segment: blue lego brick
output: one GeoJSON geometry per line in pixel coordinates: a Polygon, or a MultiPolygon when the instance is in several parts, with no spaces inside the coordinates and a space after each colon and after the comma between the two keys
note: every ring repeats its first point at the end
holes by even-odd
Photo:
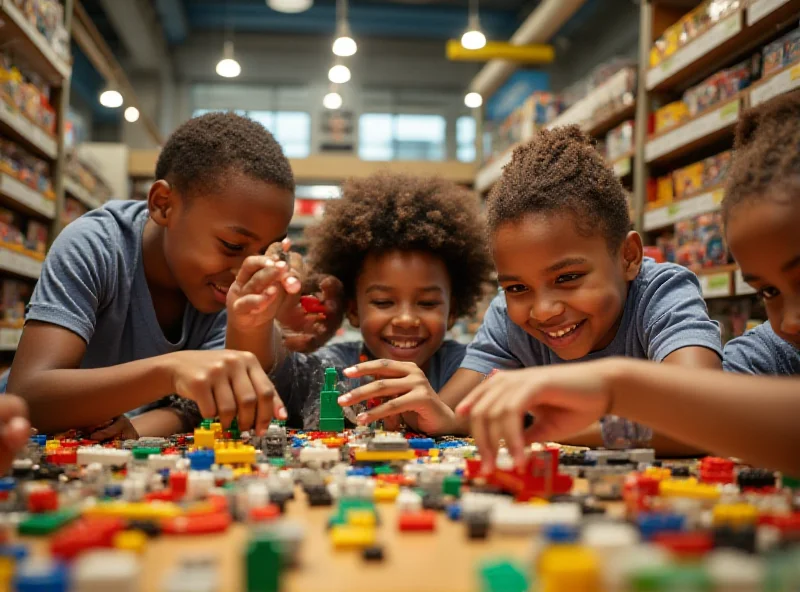
{"type": "Polygon", "coordinates": [[[9,477],[4,478],[0,479],[0,491],[4,492],[7,491],[12,491],[16,486],[16,479],[9,477]]]}
{"type": "Polygon", "coordinates": [[[452,521],[457,521],[461,519],[462,513],[462,509],[460,504],[455,503],[447,506],[447,514],[448,518],[452,521]]]}
{"type": "Polygon", "coordinates": [[[13,589],[19,592],[67,592],[69,589],[69,575],[68,570],[65,564],[58,562],[52,562],[43,567],[39,566],[27,570],[25,562],[16,570],[13,589]]]}
{"type": "Polygon", "coordinates": [[[0,545],[0,556],[7,557],[11,557],[15,559],[15,561],[20,561],[26,558],[29,553],[28,547],[21,544],[7,544],[3,545],[0,545]]]}
{"type": "Polygon", "coordinates": [[[657,534],[661,532],[674,531],[678,531],[683,529],[685,521],[685,517],[679,514],[661,513],[646,513],[639,516],[638,524],[642,537],[646,540],[650,540],[657,534]]]}
{"type": "Polygon", "coordinates": [[[35,435],[30,437],[30,442],[36,444],[40,446],[44,446],[46,443],[46,439],[47,439],[46,435],[40,434],[39,435],[35,435]]]}
{"type": "Polygon", "coordinates": [[[297,437],[292,437],[291,447],[297,448],[301,448],[305,446],[305,440],[302,439],[297,437]]]}
{"type": "Polygon", "coordinates": [[[104,496],[110,498],[116,498],[122,496],[122,488],[121,484],[115,483],[110,483],[105,486],[104,491],[104,496]]]}
{"type": "Polygon", "coordinates": [[[575,542],[578,538],[578,530],[572,526],[564,524],[553,524],[546,527],[543,533],[546,541],[555,544],[562,544],[575,542]]]}
{"type": "Polygon", "coordinates": [[[349,476],[366,476],[368,477],[373,475],[374,471],[373,467],[369,466],[360,466],[348,469],[347,474],[349,476]]]}
{"type": "Polygon", "coordinates": [[[196,450],[198,451],[191,452],[186,455],[190,462],[191,470],[209,470],[215,461],[215,452],[212,450],[196,450]]]}
{"type": "Polygon", "coordinates": [[[429,450],[435,447],[435,443],[433,439],[429,438],[411,438],[407,440],[411,449],[418,450],[429,450]]]}

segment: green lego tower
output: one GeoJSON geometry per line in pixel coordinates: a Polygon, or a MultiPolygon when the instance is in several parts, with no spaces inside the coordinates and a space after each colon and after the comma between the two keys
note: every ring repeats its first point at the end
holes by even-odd
{"type": "Polygon", "coordinates": [[[320,419],[319,430],[327,432],[340,432],[344,430],[344,420],[343,411],[337,400],[340,394],[336,387],[337,379],[337,372],[335,368],[325,368],[325,380],[323,389],[320,394],[320,419]]]}

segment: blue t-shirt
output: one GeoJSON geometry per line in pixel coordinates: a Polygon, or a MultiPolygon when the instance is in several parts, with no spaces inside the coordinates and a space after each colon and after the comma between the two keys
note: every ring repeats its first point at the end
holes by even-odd
{"type": "Polygon", "coordinates": [[[723,370],[739,373],[758,375],[800,375],[800,351],[791,344],[779,337],[773,330],[769,322],[765,322],[761,325],[730,341],[725,346],[723,352],[723,370]]]}
{"type": "Polygon", "coordinates": [[[26,321],[42,321],[63,327],[75,333],[85,341],[87,346],[81,365],[85,369],[107,367],[184,350],[219,349],[224,347],[227,316],[224,310],[216,314],[202,314],[187,302],[184,313],[181,336],[177,342],[170,342],[165,336],[158,322],[145,275],[142,254],[142,233],[149,214],[146,201],[119,200],[109,202],[102,207],[89,212],[67,226],[55,240],[44,263],[41,275],[34,289],[26,315],[26,321]]]}
{"type": "MultiPolygon", "coordinates": [[[[349,379],[343,376],[342,370],[359,363],[363,346],[363,342],[347,342],[326,346],[309,355],[292,352],[270,375],[277,391],[288,411],[287,426],[314,429],[319,425],[319,395],[324,382],[324,368],[333,367],[339,371],[339,391],[344,394],[368,381],[364,379],[349,379]]],[[[446,340],[431,358],[426,376],[434,391],[438,392],[458,369],[464,356],[466,346],[454,341],[446,340]]]]}
{"type": "MultiPolygon", "coordinates": [[[[651,258],[644,258],[639,274],[630,284],[620,324],[615,337],[609,345],[576,361],[585,361],[614,356],[622,356],[660,361],[678,349],[695,346],[709,349],[721,356],[722,352],[719,324],[709,318],[697,277],[686,268],[670,263],[658,264],[651,258]]],[[[486,374],[495,369],[508,369],[565,363],[556,353],[513,322],[508,316],[505,294],[501,293],[494,299],[474,340],[469,346],[461,367],[486,374]]]]}

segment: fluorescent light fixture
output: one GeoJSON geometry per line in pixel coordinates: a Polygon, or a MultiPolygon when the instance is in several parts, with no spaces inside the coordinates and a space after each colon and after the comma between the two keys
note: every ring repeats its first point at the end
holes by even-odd
{"type": "Polygon", "coordinates": [[[140,113],[138,109],[133,106],[128,106],[124,112],[124,116],[125,120],[132,123],[137,121],[140,117],[140,113]]]}

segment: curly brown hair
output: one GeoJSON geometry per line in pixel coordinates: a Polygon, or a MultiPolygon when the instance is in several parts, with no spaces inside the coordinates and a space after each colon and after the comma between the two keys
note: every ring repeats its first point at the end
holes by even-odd
{"type": "Polygon", "coordinates": [[[485,286],[490,280],[493,267],[489,255],[477,200],[473,194],[448,181],[434,177],[422,177],[400,174],[380,173],[369,177],[349,180],[344,185],[342,198],[328,203],[321,223],[307,230],[310,239],[309,262],[314,271],[335,276],[343,283],[346,297],[354,298],[356,281],[367,255],[395,251],[422,251],[439,257],[445,264],[452,284],[453,314],[460,316],[473,312],[485,286]]]}
{"type": "Polygon", "coordinates": [[[739,203],[780,193],[782,197],[791,197],[796,199],[800,188],[800,91],[777,97],[742,114],[736,128],[733,162],[728,176],[722,208],[724,221],[728,221],[731,212],[739,203]]]}
{"type": "Polygon", "coordinates": [[[501,178],[490,192],[487,203],[488,229],[494,233],[500,225],[507,222],[517,222],[527,214],[568,212],[572,215],[579,233],[590,236],[603,231],[611,250],[615,252],[620,247],[631,227],[628,205],[624,189],[612,170],[592,144],[592,140],[574,124],[549,130],[543,129],[529,142],[515,149],[510,163],[504,168],[501,178]]]}

